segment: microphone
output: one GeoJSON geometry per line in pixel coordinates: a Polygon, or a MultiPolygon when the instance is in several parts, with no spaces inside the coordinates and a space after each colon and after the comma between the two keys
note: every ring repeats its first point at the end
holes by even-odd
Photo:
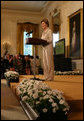
{"type": "Polygon", "coordinates": [[[28,39],[30,35],[32,32],[33,34],[33,30],[31,30],[31,31],[26,33],[26,35],[28,38],[26,38],[25,43],[26,45],[28,43],[28,39]]]}
{"type": "Polygon", "coordinates": [[[33,30],[32,30],[25,35],[28,35],[30,34],[33,33],[33,30]]]}

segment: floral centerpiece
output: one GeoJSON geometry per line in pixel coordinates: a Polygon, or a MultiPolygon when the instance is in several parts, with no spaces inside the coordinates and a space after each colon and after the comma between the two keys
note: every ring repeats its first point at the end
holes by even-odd
{"type": "Polygon", "coordinates": [[[63,72],[59,71],[55,71],[55,75],[82,75],[82,72],[80,71],[65,71],[63,72]]]}
{"type": "Polygon", "coordinates": [[[63,93],[57,90],[53,90],[47,85],[41,81],[26,79],[24,79],[17,87],[16,89],[18,94],[21,98],[21,100],[29,104],[35,111],[39,113],[40,117],[37,119],[41,119],[41,117],[44,119],[67,119],[67,114],[69,110],[69,106],[67,102],[66,103],[64,96],[63,98],[63,93]]]}
{"type": "Polygon", "coordinates": [[[19,82],[19,73],[15,71],[7,71],[9,72],[5,72],[4,75],[6,79],[7,81],[8,79],[8,85],[10,85],[10,82],[19,82]]]}
{"type": "Polygon", "coordinates": [[[2,47],[5,55],[8,51],[9,51],[11,47],[11,43],[8,41],[4,41],[2,44],[2,47]]]}

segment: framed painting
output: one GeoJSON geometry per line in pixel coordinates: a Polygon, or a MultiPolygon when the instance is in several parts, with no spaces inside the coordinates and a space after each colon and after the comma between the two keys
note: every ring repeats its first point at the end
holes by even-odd
{"type": "Polygon", "coordinates": [[[68,33],[69,37],[68,35],[69,43],[69,57],[70,57],[74,59],[78,59],[83,58],[83,9],[81,9],[77,11],[68,17],[68,25],[69,35],[68,33]]]}

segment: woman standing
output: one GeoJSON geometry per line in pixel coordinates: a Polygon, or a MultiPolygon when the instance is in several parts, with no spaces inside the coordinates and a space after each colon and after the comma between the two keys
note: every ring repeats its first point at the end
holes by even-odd
{"type": "Polygon", "coordinates": [[[51,29],[49,28],[49,24],[48,19],[43,19],[41,22],[42,27],[43,31],[41,39],[47,40],[46,41],[50,44],[43,46],[43,59],[44,73],[45,80],[50,81],[52,81],[54,78],[54,67],[53,52],[53,38],[51,29]]]}

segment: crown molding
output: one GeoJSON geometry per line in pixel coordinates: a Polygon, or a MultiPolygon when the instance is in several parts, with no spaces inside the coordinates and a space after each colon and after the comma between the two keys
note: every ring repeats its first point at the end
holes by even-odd
{"type": "Polygon", "coordinates": [[[28,11],[16,10],[5,9],[1,9],[1,14],[2,12],[5,13],[14,14],[12,13],[17,14],[25,14],[32,15],[30,14],[35,15],[40,15],[40,12],[34,12],[28,11]]]}
{"type": "Polygon", "coordinates": [[[45,5],[44,5],[42,10],[41,11],[42,16],[46,10],[46,8],[52,4],[54,2],[52,1],[47,1],[45,5]]]}

